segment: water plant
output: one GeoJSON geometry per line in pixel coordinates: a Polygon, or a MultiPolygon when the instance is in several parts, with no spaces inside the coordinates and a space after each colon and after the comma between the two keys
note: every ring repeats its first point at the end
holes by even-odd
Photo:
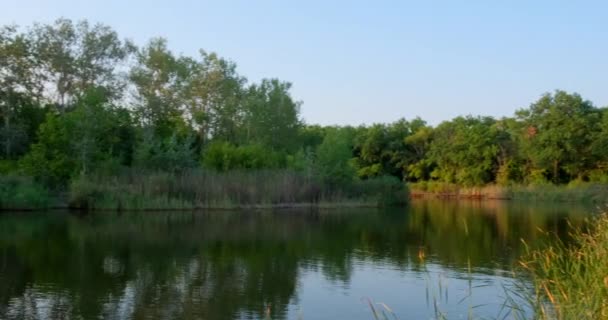
{"type": "Polygon", "coordinates": [[[533,306],[538,319],[608,319],[608,215],[604,214],[590,221],[588,228],[575,228],[571,235],[574,241],[567,243],[559,239],[555,239],[552,244],[544,248],[531,250],[521,259],[521,265],[531,276],[531,280],[534,286],[533,306]]]}

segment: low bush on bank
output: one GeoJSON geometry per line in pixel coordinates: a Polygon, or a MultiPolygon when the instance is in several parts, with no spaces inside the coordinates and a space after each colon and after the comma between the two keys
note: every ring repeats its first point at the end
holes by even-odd
{"type": "Polygon", "coordinates": [[[435,181],[419,181],[421,182],[411,183],[409,185],[411,192],[430,193],[457,193],[461,188],[459,185],[450,183],[435,181]]]}
{"type": "Polygon", "coordinates": [[[84,176],[74,180],[70,187],[70,206],[74,208],[89,209],[110,209],[114,210],[211,208],[227,208],[251,206],[353,202],[377,205],[386,205],[401,204],[407,201],[407,192],[404,184],[395,178],[386,177],[364,180],[356,180],[351,183],[343,185],[324,183],[319,179],[289,170],[235,171],[223,172],[192,170],[176,173],[151,172],[128,170],[118,175],[110,176],[94,175],[84,176]]]}
{"type": "Polygon", "coordinates": [[[543,319],[608,319],[608,216],[604,214],[592,222],[588,231],[579,230],[574,232],[572,244],[566,244],[557,238],[553,245],[540,249],[531,251],[522,259],[521,264],[531,275],[535,290],[535,296],[532,300],[538,318],[543,319]]]}
{"type": "Polygon", "coordinates": [[[533,186],[515,186],[507,188],[510,195],[513,199],[531,200],[554,201],[581,202],[597,202],[595,203],[605,202],[608,197],[608,184],[604,184],[584,182],[579,182],[566,185],[550,185],[552,184],[533,186]]]}
{"type": "Polygon", "coordinates": [[[608,197],[608,184],[585,182],[575,182],[565,185],[544,184],[540,185],[513,185],[509,186],[489,185],[477,187],[464,187],[453,184],[441,182],[428,181],[409,184],[410,189],[413,195],[427,195],[443,197],[477,198],[486,199],[503,199],[564,202],[604,202],[608,197]]]}
{"type": "Polygon", "coordinates": [[[32,179],[24,177],[14,176],[0,176],[0,209],[16,209],[21,210],[40,209],[49,207],[51,198],[48,190],[41,185],[37,183],[32,179]]]}

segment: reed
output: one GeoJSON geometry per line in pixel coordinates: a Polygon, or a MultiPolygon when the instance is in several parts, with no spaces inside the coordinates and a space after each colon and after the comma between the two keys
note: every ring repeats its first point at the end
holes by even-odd
{"type": "Polygon", "coordinates": [[[388,205],[407,202],[407,192],[404,184],[395,179],[385,178],[358,180],[346,185],[337,185],[324,183],[320,179],[289,170],[272,170],[219,172],[200,170],[191,170],[178,173],[152,172],[133,170],[126,170],[120,174],[111,176],[103,175],[84,176],[74,180],[70,187],[69,207],[81,209],[130,210],[155,210],[207,208],[274,207],[298,206],[303,204],[331,206],[338,203],[352,206],[359,205],[388,205]]]}
{"type": "Polygon", "coordinates": [[[5,210],[31,210],[48,208],[51,204],[51,198],[47,189],[30,178],[17,176],[0,176],[0,209],[5,210]]]}
{"type": "Polygon", "coordinates": [[[535,185],[512,185],[508,186],[490,185],[475,187],[465,187],[454,184],[433,181],[408,184],[411,191],[411,196],[419,197],[455,198],[478,199],[503,199],[536,201],[601,203],[608,199],[608,184],[593,183],[587,182],[574,182],[567,185],[555,185],[551,184],[535,185]]]}
{"type": "Polygon", "coordinates": [[[591,221],[587,229],[577,229],[572,235],[574,241],[567,244],[559,239],[555,239],[552,244],[541,249],[530,250],[521,260],[521,265],[531,276],[534,287],[532,303],[537,319],[608,319],[608,216],[605,214],[591,221]]]}

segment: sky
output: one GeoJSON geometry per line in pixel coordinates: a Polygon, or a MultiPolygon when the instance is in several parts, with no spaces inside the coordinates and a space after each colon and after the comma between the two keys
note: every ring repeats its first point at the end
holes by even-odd
{"type": "Polygon", "coordinates": [[[35,22],[48,23],[60,17],[104,23],[112,27],[123,37],[143,46],[152,37],[166,37],[173,53],[196,56],[200,49],[214,52],[237,63],[239,73],[254,83],[264,78],[276,78],[293,83],[292,96],[303,103],[301,113],[306,123],[328,125],[354,125],[396,121],[400,118],[410,119],[419,116],[433,125],[460,115],[512,116],[515,110],[527,107],[544,93],[559,89],[578,93],[599,107],[608,105],[608,1],[384,1],[319,1],[315,0],[299,1],[242,1],[66,0],[0,0],[0,24],[30,25],[35,22]]]}

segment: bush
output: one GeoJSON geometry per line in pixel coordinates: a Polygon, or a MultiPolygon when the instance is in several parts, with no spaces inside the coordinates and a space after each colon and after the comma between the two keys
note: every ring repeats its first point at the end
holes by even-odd
{"type": "Polygon", "coordinates": [[[359,195],[363,198],[373,198],[378,204],[382,206],[403,205],[408,203],[409,197],[409,192],[405,183],[400,181],[398,178],[391,176],[381,176],[365,180],[358,180],[355,184],[359,195]]]}
{"type": "Polygon", "coordinates": [[[590,182],[603,183],[608,183],[608,173],[604,170],[597,169],[595,170],[591,170],[588,174],[588,178],[590,182]]]}
{"type": "Polygon", "coordinates": [[[34,209],[40,209],[49,207],[50,203],[50,196],[48,190],[41,185],[35,182],[30,178],[14,176],[0,176],[0,209],[23,209],[27,210],[34,209]]]}
{"type": "Polygon", "coordinates": [[[409,186],[412,191],[434,193],[448,193],[446,194],[458,193],[461,188],[460,186],[456,184],[437,181],[422,181],[414,183],[410,183],[409,186]]]}
{"type": "Polygon", "coordinates": [[[503,186],[507,186],[522,182],[522,171],[520,166],[512,160],[508,160],[507,162],[499,166],[498,170],[496,174],[496,184],[503,186]]]}
{"type": "Polygon", "coordinates": [[[4,175],[9,174],[18,170],[18,165],[17,161],[9,160],[0,160],[0,175],[4,175]]]}
{"type": "Polygon", "coordinates": [[[181,137],[175,134],[166,139],[160,140],[149,132],[145,132],[142,140],[136,147],[134,155],[134,161],[137,166],[151,170],[177,171],[188,168],[192,168],[196,166],[195,153],[193,147],[193,139],[190,137],[181,137]]]}
{"type": "Polygon", "coordinates": [[[315,153],[309,148],[308,148],[297,151],[294,155],[288,155],[286,158],[286,168],[294,170],[300,172],[305,172],[310,175],[311,175],[314,168],[315,153]]]}
{"type": "Polygon", "coordinates": [[[533,169],[535,170],[531,170],[525,180],[529,185],[550,185],[551,183],[547,178],[547,171],[544,169],[533,169]]]}
{"type": "Polygon", "coordinates": [[[332,186],[343,186],[352,184],[356,176],[356,171],[352,162],[352,148],[350,135],[346,131],[334,130],[327,133],[323,141],[318,147],[316,151],[316,156],[315,171],[324,183],[332,186]]]}
{"type": "Polygon", "coordinates": [[[279,153],[260,145],[254,145],[236,146],[227,142],[213,142],[205,150],[202,159],[203,167],[219,171],[224,171],[244,169],[263,169],[280,168],[285,166],[286,158],[284,154],[279,153]]]}

